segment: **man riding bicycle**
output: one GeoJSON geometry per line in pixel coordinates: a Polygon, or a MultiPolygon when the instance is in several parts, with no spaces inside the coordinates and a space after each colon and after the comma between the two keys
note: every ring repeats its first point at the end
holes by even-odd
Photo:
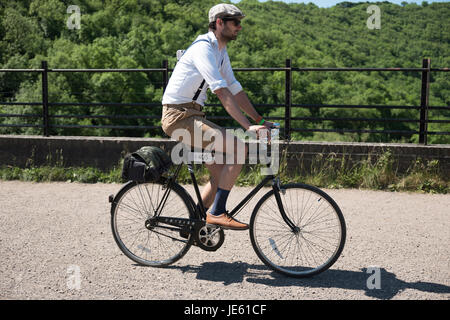
{"type": "Polygon", "coordinates": [[[162,99],[163,109],[161,122],[164,132],[175,139],[180,140],[175,132],[181,129],[187,131],[191,139],[181,141],[195,148],[202,149],[210,148],[216,152],[222,153],[232,157],[234,163],[204,163],[210,173],[210,180],[203,189],[201,196],[205,209],[211,207],[211,211],[207,213],[206,223],[218,225],[228,229],[239,230],[248,229],[248,225],[240,222],[227,215],[226,210],[226,202],[229,194],[242,168],[244,161],[237,159],[237,154],[247,155],[247,147],[244,142],[221,127],[205,119],[202,107],[206,99],[206,92],[208,87],[218,97],[228,114],[246,130],[256,133],[271,127],[272,123],[265,121],[261,115],[257,112],[243,90],[241,84],[235,79],[226,47],[227,43],[235,39],[242,28],[241,21],[245,16],[236,6],[229,4],[219,4],[209,9],[209,32],[199,36],[185,52],[176,65],[167,86],[162,99]],[[210,140],[210,132],[214,132],[216,137],[220,135],[221,139],[210,140]],[[243,113],[244,112],[258,124],[253,126],[243,113]],[[195,139],[193,132],[201,132],[201,139],[195,139]]]}

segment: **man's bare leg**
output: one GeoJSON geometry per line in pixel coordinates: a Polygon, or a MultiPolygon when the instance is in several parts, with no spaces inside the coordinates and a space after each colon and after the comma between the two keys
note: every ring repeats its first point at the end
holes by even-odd
{"type": "MultiPolygon", "coordinates": [[[[223,136],[223,143],[217,143],[215,146],[216,153],[221,151],[225,156],[225,163],[221,169],[213,204],[211,211],[207,216],[207,223],[216,224],[229,229],[242,230],[248,229],[248,225],[235,220],[225,214],[226,210],[226,203],[229,193],[234,185],[245,161],[246,153],[246,146],[244,142],[232,135],[225,133],[223,136]]],[[[212,186],[209,193],[205,192],[205,200],[210,200],[209,196],[212,194],[212,186]]]]}

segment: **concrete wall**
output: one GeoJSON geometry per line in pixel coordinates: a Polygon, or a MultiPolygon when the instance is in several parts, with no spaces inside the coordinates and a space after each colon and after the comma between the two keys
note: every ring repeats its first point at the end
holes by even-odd
{"type": "MultiPolygon", "coordinates": [[[[177,142],[160,138],[101,137],[59,136],[52,137],[0,135],[0,166],[9,165],[24,167],[32,165],[57,164],[68,167],[73,166],[90,166],[105,170],[119,165],[120,161],[127,152],[134,151],[145,145],[151,145],[159,147],[169,152],[177,142]]],[[[399,171],[404,171],[415,159],[420,158],[424,160],[438,160],[443,174],[450,174],[450,145],[436,145],[426,146],[410,144],[358,143],[328,142],[290,142],[287,155],[289,169],[309,170],[311,162],[330,157],[339,159],[345,157],[347,164],[351,165],[358,161],[367,159],[369,154],[374,161],[381,154],[389,150],[392,154],[399,171]]]]}

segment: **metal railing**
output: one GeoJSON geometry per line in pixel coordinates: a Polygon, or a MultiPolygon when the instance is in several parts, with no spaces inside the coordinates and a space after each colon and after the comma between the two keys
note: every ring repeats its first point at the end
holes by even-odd
{"type": "MultiPolygon", "coordinates": [[[[429,106],[430,78],[431,72],[449,72],[450,68],[431,68],[431,59],[423,59],[421,68],[304,68],[292,67],[291,60],[287,59],[284,67],[268,68],[235,68],[234,72],[285,72],[285,95],[284,103],[274,104],[255,104],[255,107],[269,107],[284,108],[284,117],[264,117],[269,120],[280,120],[285,122],[282,131],[284,138],[290,140],[293,132],[326,132],[349,133],[371,133],[408,135],[419,134],[419,143],[427,145],[429,135],[450,135],[450,131],[428,131],[428,123],[450,123],[450,119],[429,119],[429,110],[441,110],[450,111],[450,106],[429,106]],[[373,71],[392,72],[421,72],[421,93],[420,106],[371,105],[333,105],[311,104],[295,104],[292,100],[292,76],[294,72],[369,72],[373,71]],[[292,117],[292,108],[306,108],[310,109],[319,108],[370,109],[418,109],[419,119],[402,118],[330,117],[292,117]],[[417,123],[417,130],[393,130],[322,128],[296,128],[292,126],[292,122],[297,120],[310,121],[333,121],[380,122],[385,123],[394,122],[417,123]]],[[[109,102],[101,103],[67,103],[49,102],[48,87],[48,73],[77,72],[144,72],[148,73],[157,72],[162,73],[162,82],[164,89],[168,83],[170,71],[168,61],[164,60],[161,68],[141,69],[49,69],[46,61],[42,61],[40,69],[0,69],[0,72],[23,72],[40,73],[42,78],[42,102],[0,102],[0,105],[42,106],[42,114],[12,114],[0,113],[0,118],[42,118],[41,124],[10,124],[0,123],[0,127],[16,127],[23,128],[30,127],[41,128],[44,136],[49,136],[52,128],[83,128],[106,129],[120,129],[124,130],[137,129],[157,129],[161,126],[151,125],[140,126],[126,125],[74,125],[52,124],[50,118],[72,118],[125,119],[159,119],[161,116],[149,115],[50,115],[49,108],[59,106],[128,106],[161,107],[161,103],[113,103],[109,102]]],[[[210,119],[232,119],[225,116],[211,116],[210,119]]],[[[218,104],[207,104],[206,106],[218,106],[218,104]]]]}

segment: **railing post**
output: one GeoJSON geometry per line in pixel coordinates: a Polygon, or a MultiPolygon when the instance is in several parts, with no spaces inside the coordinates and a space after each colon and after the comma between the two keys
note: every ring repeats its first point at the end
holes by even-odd
{"type": "Polygon", "coordinates": [[[42,75],[42,91],[43,121],[43,135],[47,137],[49,136],[49,120],[48,99],[48,68],[47,61],[41,61],[41,66],[43,70],[42,75]]]}
{"type": "Polygon", "coordinates": [[[429,95],[430,79],[430,74],[431,62],[429,58],[425,58],[427,59],[423,59],[422,68],[427,69],[426,71],[422,71],[422,79],[421,100],[420,117],[419,138],[419,143],[427,145],[428,118],[429,95]]]}
{"type": "Polygon", "coordinates": [[[285,129],[284,136],[285,140],[290,140],[291,138],[291,112],[292,98],[291,100],[292,94],[292,78],[291,59],[286,59],[286,63],[285,84],[285,129]]]}
{"type": "Polygon", "coordinates": [[[163,60],[162,65],[162,66],[165,70],[163,72],[163,92],[164,92],[167,86],[169,78],[169,73],[168,60],[163,60]]]}

